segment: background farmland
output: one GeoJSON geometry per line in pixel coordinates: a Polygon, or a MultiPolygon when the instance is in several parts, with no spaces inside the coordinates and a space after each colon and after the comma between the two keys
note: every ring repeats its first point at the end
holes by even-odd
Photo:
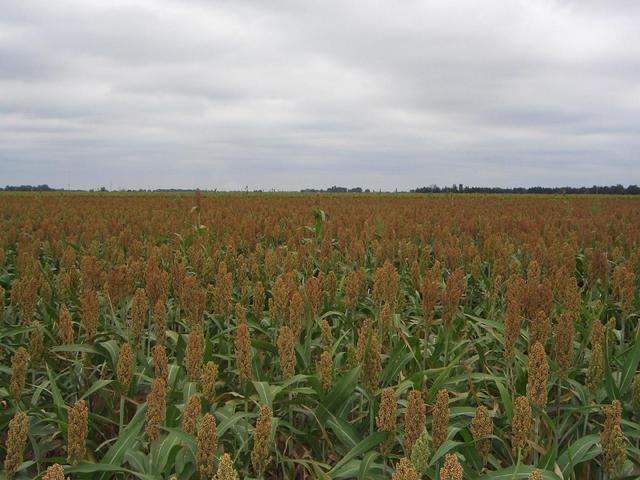
{"type": "Polygon", "coordinates": [[[640,202],[632,197],[586,196],[161,194],[5,194],[0,195],[0,452],[6,477],[35,478],[57,463],[72,478],[237,478],[271,478],[295,479],[528,478],[567,479],[640,477],[640,395],[638,323],[638,273],[640,266],[640,202]]]}

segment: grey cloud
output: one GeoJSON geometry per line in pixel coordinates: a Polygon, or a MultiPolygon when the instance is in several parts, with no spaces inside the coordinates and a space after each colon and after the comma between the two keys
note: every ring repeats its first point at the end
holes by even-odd
{"type": "Polygon", "coordinates": [[[127,187],[275,188],[288,189],[344,184],[386,189],[415,187],[423,184],[544,185],[640,182],[640,31],[640,9],[636,1],[470,1],[346,2],[155,0],[63,0],[55,2],[8,0],[0,22],[0,177],[4,183],[48,183],[58,186],[94,187],[106,183],[127,187]]]}

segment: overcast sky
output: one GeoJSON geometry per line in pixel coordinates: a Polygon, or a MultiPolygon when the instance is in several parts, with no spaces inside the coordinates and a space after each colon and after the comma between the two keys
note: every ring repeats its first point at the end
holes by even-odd
{"type": "Polygon", "coordinates": [[[405,189],[434,183],[511,186],[640,183],[640,0],[561,0],[323,1],[87,0],[0,0],[0,184],[45,183],[58,187],[156,188],[161,187],[237,189],[295,189],[336,185],[405,189]]]}

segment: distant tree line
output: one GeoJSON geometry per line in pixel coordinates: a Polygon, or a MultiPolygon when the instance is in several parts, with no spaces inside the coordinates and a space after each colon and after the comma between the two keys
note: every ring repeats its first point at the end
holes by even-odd
{"type": "Polygon", "coordinates": [[[0,188],[0,190],[9,191],[53,191],[57,190],[52,188],[45,184],[40,185],[17,185],[15,186],[7,185],[4,189],[0,188]]]}
{"type": "Polygon", "coordinates": [[[306,189],[302,189],[301,192],[306,193],[318,193],[322,192],[333,193],[368,193],[371,191],[368,189],[364,189],[364,190],[360,187],[349,188],[340,186],[334,186],[325,189],[312,189],[310,188],[306,189]]]}
{"type": "MultiPolygon", "coordinates": [[[[411,193],[472,193],[495,194],[603,194],[640,195],[640,187],[633,185],[624,186],[620,184],[608,186],[574,187],[541,187],[543,186],[506,188],[500,187],[472,187],[461,184],[454,184],[450,186],[443,186],[433,185],[421,187],[410,190],[411,193]]],[[[299,190],[304,193],[370,193],[371,189],[359,187],[349,188],[335,185],[326,189],[314,189],[310,188],[299,190]]],[[[0,191],[18,192],[23,191],[61,191],[65,189],[55,189],[46,184],[40,185],[8,185],[0,189],[0,191]]],[[[134,192],[192,192],[194,189],[172,189],[131,189],[119,191],[134,192]]],[[[89,192],[98,191],[105,192],[109,191],[104,186],[96,190],[90,188],[89,192]]],[[[217,189],[203,191],[216,193],[217,189]]],[[[262,192],[262,190],[254,190],[254,192],[262,192]]]]}
{"type": "Polygon", "coordinates": [[[455,184],[450,187],[441,187],[434,185],[414,189],[409,191],[416,193],[474,193],[497,194],[601,194],[613,194],[636,195],[640,194],[640,188],[636,185],[630,185],[626,187],[620,184],[610,186],[572,187],[567,186],[563,187],[541,187],[543,186],[506,188],[498,187],[475,187],[465,186],[461,184],[455,184]]]}

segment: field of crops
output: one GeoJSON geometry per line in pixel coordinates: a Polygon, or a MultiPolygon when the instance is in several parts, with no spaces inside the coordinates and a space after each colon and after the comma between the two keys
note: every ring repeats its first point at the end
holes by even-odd
{"type": "Polygon", "coordinates": [[[640,478],[640,344],[639,337],[640,201],[627,197],[570,196],[182,194],[51,194],[0,194],[0,478],[278,479],[585,479],[640,478]]]}

